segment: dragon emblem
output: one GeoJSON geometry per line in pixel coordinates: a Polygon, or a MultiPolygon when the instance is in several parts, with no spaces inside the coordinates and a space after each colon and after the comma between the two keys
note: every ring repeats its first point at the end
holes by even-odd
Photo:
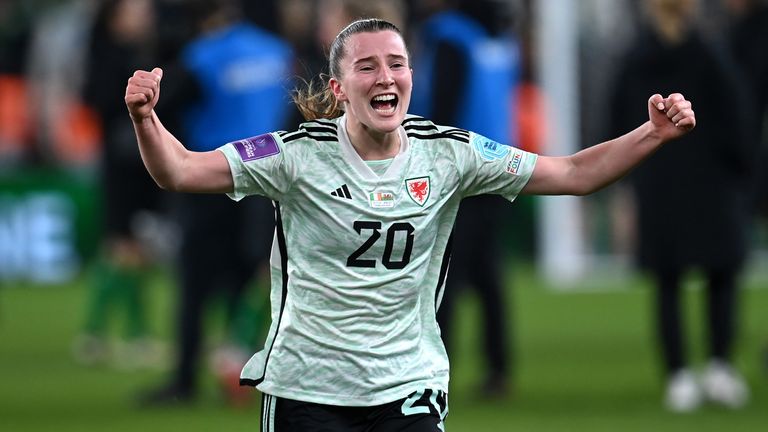
{"type": "Polygon", "coordinates": [[[406,182],[407,191],[412,200],[420,206],[424,206],[429,196],[430,192],[430,184],[429,177],[420,177],[422,178],[407,179],[406,182]]]}

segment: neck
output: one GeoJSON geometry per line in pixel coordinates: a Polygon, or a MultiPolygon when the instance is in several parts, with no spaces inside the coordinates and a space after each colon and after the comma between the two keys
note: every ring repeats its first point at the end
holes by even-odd
{"type": "Polygon", "coordinates": [[[216,31],[234,22],[234,19],[230,16],[228,12],[224,11],[220,11],[211,15],[204,20],[201,24],[201,33],[211,33],[216,31]]]}
{"type": "Polygon", "coordinates": [[[346,130],[352,145],[359,155],[364,160],[381,160],[393,158],[399,153],[401,144],[400,137],[398,129],[388,132],[377,131],[347,116],[346,123],[346,130]]]}

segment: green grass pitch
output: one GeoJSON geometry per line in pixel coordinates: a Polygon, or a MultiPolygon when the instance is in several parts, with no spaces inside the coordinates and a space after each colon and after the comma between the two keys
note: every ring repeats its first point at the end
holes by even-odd
{"type": "MultiPolygon", "coordinates": [[[[494,431],[762,431],[768,423],[768,376],[760,359],[768,340],[768,288],[754,281],[741,292],[741,330],[735,360],[751,384],[752,401],[744,410],[734,411],[708,406],[693,414],[677,415],[666,412],[660,402],[662,389],[651,317],[651,290],[646,280],[632,275],[609,291],[560,291],[547,288],[526,265],[513,266],[509,276],[510,327],[514,336],[515,366],[512,376],[513,393],[503,400],[485,400],[472,391],[481,377],[482,360],[478,355],[478,307],[472,296],[460,303],[458,352],[452,360],[451,406],[445,430],[477,432],[494,431]]],[[[257,431],[259,424],[258,398],[245,408],[232,408],[225,404],[213,379],[206,374],[201,399],[191,408],[140,409],[133,403],[137,393],[162,381],[164,372],[122,371],[108,368],[88,369],[75,365],[68,351],[82,319],[86,288],[80,282],[61,287],[3,286],[0,290],[0,432],[66,431],[257,431]]],[[[152,304],[151,318],[160,337],[168,338],[173,317],[172,287],[164,273],[157,274],[150,289],[152,304]]],[[[691,355],[699,365],[703,360],[703,295],[694,277],[685,293],[691,355]]]]}

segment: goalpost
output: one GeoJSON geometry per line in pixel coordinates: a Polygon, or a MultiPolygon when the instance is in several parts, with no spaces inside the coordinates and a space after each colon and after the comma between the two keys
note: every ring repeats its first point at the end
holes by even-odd
{"type": "MultiPolygon", "coordinates": [[[[567,155],[580,150],[578,127],[578,31],[577,27],[578,7],[575,1],[567,0],[540,0],[533,3],[537,46],[536,65],[537,77],[547,101],[546,107],[549,129],[543,148],[548,155],[567,155]]],[[[570,196],[538,197],[540,219],[538,236],[538,251],[537,264],[539,273],[556,286],[568,286],[583,276],[587,265],[582,218],[581,198],[570,196]]]]}

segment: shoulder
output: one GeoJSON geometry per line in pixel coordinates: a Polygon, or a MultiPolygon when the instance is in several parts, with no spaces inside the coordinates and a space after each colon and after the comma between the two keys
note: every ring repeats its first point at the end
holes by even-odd
{"type": "Polygon", "coordinates": [[[338,142],[338,123],[335,119],[331,120],[325,119],[317,119],[300,124],[296,130],[292,131],[281,131],[276,133],[286,148],[296,148],[310,146],[317,148],[325,143],[334,143],[338,142]]]}
{"type": "Polygon", "coordinates": [[[248,22],[243,21],[236,24],[234,27],[239,33],[259,43],[259,49],[269,48],[276,51],[291,51],[290,46],[287,41],[286,41],[277,35],[248,22]]]}
{"type": "Polygon", "coordinates": [[[438,125],[423,117],[412,115],[408,115],[402,123],[402,125],[409,139],[413,143],[414,141],[429,142],[438,142],[443,141],[461,143],[469,143],[469,131],[459,128],[448,126],[438,125]]]}
{"type": "Polygon", "coordinates": [[[428,33],[432,33],[443,37],[455,36],[464,32],[478,33],[482,32],[482,27],[473,20],[464,14],[454,11],[445,11],[435,15],[425,23],[424,30],[428,33]]]}
{"type": "Polygon", "coordinates": [[[301,124],[296,130],[291,131],[279,130],[231,142],[223,146],[226,155],[234,157],[239,154],[241,162],[249,162],[255,160],[278,156],[280,156],[271,160],[281,163],[300,163],[305,162],[314,155],[325,153],[332,147],[338,147],[335,128],[324,121],[314,121],[301,124]]]}

